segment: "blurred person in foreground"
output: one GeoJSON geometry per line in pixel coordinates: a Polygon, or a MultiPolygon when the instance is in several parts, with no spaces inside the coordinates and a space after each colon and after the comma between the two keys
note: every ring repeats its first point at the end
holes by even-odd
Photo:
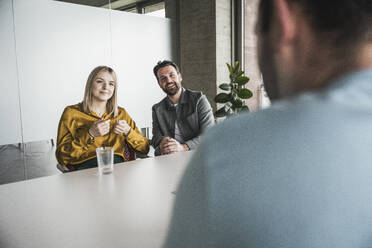
{"type": "Polygon", "coordinates": [[[143,154],[147,154],[149,150],[149,143],[147,139],[142,136],[135,123],[128,114],[125,109],[117,106],[117,78],[115,73],[112,68],[105,66],[97,66],[90,74],[87,80],[84,97],[82,102],[65,108],[60,120],[58,130],[56,153],[57,161],[71,171],[97,167],[96,148],[105,146],[114,148],[114,163],[119,163],[135,159],[135,152],[139,152],[143,154]]]}
{"type": "Polygon", "coordinates": [[[259,16],[256,28],[259,64],[269,96],[274,102],[272,108],[252,114],[239,116],[209,130],[186,170],[179,186],[170,228],[165,247],[202,247],[297,248],[312,247],[321,248],[372,247],[372,46],[372,0],[261,0],[259,4],[259,16]]]}

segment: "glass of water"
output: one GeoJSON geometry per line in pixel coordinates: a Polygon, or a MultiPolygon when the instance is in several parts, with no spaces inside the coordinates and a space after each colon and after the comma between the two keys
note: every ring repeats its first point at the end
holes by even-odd
{"type": "Polygon", "coordinates": [[[98,163],[98,170],[100,174],[108,174],[112,172],[113,172],[113,159],[114,151],[113,147],[99,147],[101,148],[96,148],[97,159],[98,163]]]}

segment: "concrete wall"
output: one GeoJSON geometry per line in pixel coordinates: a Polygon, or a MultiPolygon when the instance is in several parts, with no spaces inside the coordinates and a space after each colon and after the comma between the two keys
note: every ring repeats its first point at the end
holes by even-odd
{"type": "Polygon", "coordinates": [[[176,36],[173,41],[176,45],[176,55],[183,77],[183,83],[184,87],[196,90],[200,90],[204,92],[208,98],[213,108],[215,108],[215,104],[213,100],[217,92],[217,85],[228,81],[228,72],[226,68],[226,62],[231,62],[231,4],[230,0],[190,0],[186,1],[178,0],[166,0],[165,4],[167,17],[173,18],[174,24],[174,33],[176,36]]]}
{"type": "Polygon", "coordinates": [[[184,86],[191,89],[203,91],[207,96],[212,105],[213,104],[212,100],[216,92],[216,85],[215,85],[217,77],[216,66],[216,25],[215,2],[214,0],[207,0],[203,1],[195,0],[189,0],[187,1],[180,1],[180,52],[179,57],[184,80],[184,86]]]}
{"type": "MultiPolygon", "coordinates": [[[[179,0],[165,0],[166,15],[174,21],[174,32],[173,44],[175,44],[174,51],[183,76],[183,84],[185,87],[197,90],[202,90],[207,96],[214,109],[216,105],[213,100],[215,95],[219,92],[218,85],[229,82],[229,74],[226,66],[226,62],[231,63],[232,57],[231,39],[232,33],[231,12],[231,0],[189,0],[185,1],[179,0]]],[[[260,72],[257,63],[255,25],[258,12],[257,7],[259,0],[245,0],[244,16],[245,30],[244,36],[245,64],[244,69],[246,76],[250,77],[250,82],[245,86],[253,92],[253,97],[245,102],[252,111],[259,109],[260,101],[260,86],[262,81],[260,72]]]]}

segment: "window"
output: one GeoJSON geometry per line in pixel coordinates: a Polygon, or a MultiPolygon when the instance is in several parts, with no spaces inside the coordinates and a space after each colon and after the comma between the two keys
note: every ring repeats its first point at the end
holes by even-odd
{"type": "Polygon", "coordinates": [[[255,26],[257,18],[258,12],[258,6],[259,0],[252,0],[248,1],[244,1],[243,7],[244,11],[243,10],[244,36],[243,35],[244,44],[244,70],[247,76],[249,76],[251,80],[248,84],[254,95],[250,100],[250,104],[253,109],[267,108],[270,104],[270,101],[264,88],[263,83],[262,75],[258,67],[257,55],[256,50],[256,43],[255,26]]]}
{"type": "Polygon", "coordinates": [[[251,78],[246,87],[252,91],[253,97],[247,100],[246,103],[251,111],[257,110],[266,107],[270,105],[270,101],[263,86],[263,81],[261,73],[258,67],[256,48],[256,42],[255,27],[258,10],[258,6],[259,0],[233,0],[233,13],[232,17],[233,41],[233,60],[238,61],[241,63],[246,76],[251,78]]]}
{"type": "Polygon", "coordinates": [[[165,18],[165,7],[164,2],[162,2],[152,5],[146,6],[144,9],[145,14],[147,15],[161,17],[165,18]]]}
{"type": "Polygon", "coordinates": [[[111,7],[112,9],[134,13],[143,14],[160,17],[164,17],[165,19],[165,7],[164,0],[149,0],[145,1],[135,0],[119,0],[115,1],[111,1],[111,7]]]}

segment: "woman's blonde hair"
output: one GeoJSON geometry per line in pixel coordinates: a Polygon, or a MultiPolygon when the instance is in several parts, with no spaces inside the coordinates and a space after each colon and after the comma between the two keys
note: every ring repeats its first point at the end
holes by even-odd
{"type": "Polygon", "coordinates": [[[87,113],[88,115],[91,111],[92,101],[92,87],[93,83],[97,76],[101,71],[105,71],[111,74],[114,80],[114,87],[115,85],[114,91],[112,96],[107,102],[106,109],[107,113],[112,114],[112,112],[115,118],[118,114],[117,97],[117,79],[116,74],[113,69],[107,66],[99,66],[95,68],[94,68],[88,77],[85,88],[85,92],[82,104],[83,112],[87,113]]]}

